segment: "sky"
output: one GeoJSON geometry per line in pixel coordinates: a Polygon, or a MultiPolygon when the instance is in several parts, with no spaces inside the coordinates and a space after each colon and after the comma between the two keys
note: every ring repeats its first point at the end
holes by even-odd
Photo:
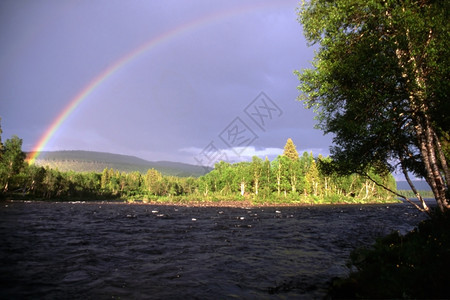
{"type": "Polygon", "coordinates": [[[233,162],[251,159],[253,155],[272,159],[281,153],[288,138],[292,138],[299,153],[312,151],[314,155],[328,155],[331,137],[314,128],[314,113],[296,101],[298,81],[293,71],[311,67],[315,49],[306,44],[296,13],[298,0],[278,1],[229,1],[195,0],[191,1],[97,0],[38,0],[2,0],[0,5],[0,111],[3,141],[15,134],[23,139],[23,151],[89,150],[131,155],[152,161],[168,160],[194,164],[210,165],[221,159],[233,162]]]}

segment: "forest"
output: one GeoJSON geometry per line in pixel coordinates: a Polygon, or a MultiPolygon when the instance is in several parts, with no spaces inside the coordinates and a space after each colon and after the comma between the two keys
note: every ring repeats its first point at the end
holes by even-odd
{"type": "MultiPolygon", "coordinates": [[[[288,139],[283,154],[271,161],[254,156],[251,162],[228,163],[223,161],[217,163],[212,171],[198,178],[190,177],[163,176],[158,170],[150,169],[144,174],[137,171],[131,172],[121,172],[117,170],[105,168],[102,172],[86,172],[62,171],[27,163],[25,154],[22,150],[22,140],[15,135],[1,144],[0,169],[0,182],[2,189],[1,198],[49,200],[108,200],[119,199],[131,202],[138,201],[144,202],[187,203],[195,204],[244,201],[251,204],[283,204],[362,203],[387,202],[396,201],[391,193],[380,187],[368,178],[355,174],[344,176],[323,171],[322,165],[332,159],[318,155],[317,159],[310,153],[304,152],[300,157],[292,140],[288,139]]],[[[370,178],[396,191],[396,182],[391,174],[379,174],[370,170],[370,178]]]]}

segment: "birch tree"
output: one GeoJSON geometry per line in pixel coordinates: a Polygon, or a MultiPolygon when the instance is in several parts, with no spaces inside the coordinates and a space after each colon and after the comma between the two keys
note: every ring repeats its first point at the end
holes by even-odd
{"type": "MultiPolygon", "coordinates": [[[[450,209],[448,193],[448,182],[450,175],[448,164],[448,154],[442,145],[448,145],[450,123],[448,94],[450,89],[450,25],[448,13],[450,9],[450,1],[412,0],[395,1],[387,0],[339,0],[335,1],[311,0],[302,4],[298,12],[299,20],[303,26],[305,36],[310,44],[318,46],[312,69],[296,71],[300,82],[299,89],[303,93],[298,97],[307,107],[316,110],[318,122],[317,127],[327,133],[333,133],[334,146],[330,150],[336,168],[343,173],[355,172],[367,175],[370,167],[381,166],[389,171],[400,168],[408,181],[410,173],[426,179],[432,190],[439,207],[443,211],[450,209]]],[[[423,201],[422,210],[428,210],[423,201]]]]}

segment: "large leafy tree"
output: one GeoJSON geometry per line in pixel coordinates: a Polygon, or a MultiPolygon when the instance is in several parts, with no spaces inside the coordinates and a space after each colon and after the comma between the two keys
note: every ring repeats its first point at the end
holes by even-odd
{"type": "Polygon", "coordinates": [[[310,44],[318,46],[312,69],[296,72],[300,81],[299,90],[303,92],[299,97],[308,108],[313,108],[317,112],[318,128],[325,132],[334,134],[334,144],[331,151],[336,168],[343,172],[355,172],[368,174],[370,167],[378,166],[387,167],[391,171],[399,165],[409,182],[408,172],[427,180],[442,211],[450,209],[448,190],[449,171],[447,150],[450,122],[450,103],[448,99],[450,80],[450,24],[449,19],[450,1],[415,0],[312,0],[303,3],[298,12],[299,20],[303,26],[305,36],[310,44]]]}
{"type": "Polygon", "coordinates": [[[14,135],[11,139],[7,139],[5,143],[3,152],[0,161],[0,177],[2,180],[3,192],[7,192],[10,181],[13,177],[17,175],[24,169],[25,165],[25,154],[22,150],[22,139],[21,139],[14,135]]]}

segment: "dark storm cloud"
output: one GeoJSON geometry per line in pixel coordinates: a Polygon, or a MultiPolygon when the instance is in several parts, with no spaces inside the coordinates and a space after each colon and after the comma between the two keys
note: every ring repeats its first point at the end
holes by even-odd
{"type": "Polygon", "coordinates": [[[236,160],[246,159],[255,154],[261,156],[274,156],[281,151],[287,138],[292,137],[299,150],[328,153],[330,138],[313,129],[313,114],[296,101],[298,81],[291,71],[308,67],[313,57],[313,50],[307,47],[295,15],[296,1],[251,1],[243,4],[239,1],[196,1],[187,3],[180,1],[31,1],[3,1],[0,5],[0,43],[5,46],[0,48],[0,113],[5,139],[14,133],[24,138],[24,149],[29,151],[71,99],[109,66],[148,41],[169,31],[210,15],[220,16],[172,38],[150,49],[125,65],[99,85],[67,119],[46,146],[46,150],[77,149],[113,152],[139,156],[151,160],[172,160],[196,163],[195,158],[212,141],[217,140],[219,150],[232,156],[236,160]],[[245,114],[245,108],[263,91],[283,111],[282,115],[269,122],[263,131],[245,114]],[[220,134],[237,116],[258,135],[245,150],[235,151],[220,139],[220,134]]]}

